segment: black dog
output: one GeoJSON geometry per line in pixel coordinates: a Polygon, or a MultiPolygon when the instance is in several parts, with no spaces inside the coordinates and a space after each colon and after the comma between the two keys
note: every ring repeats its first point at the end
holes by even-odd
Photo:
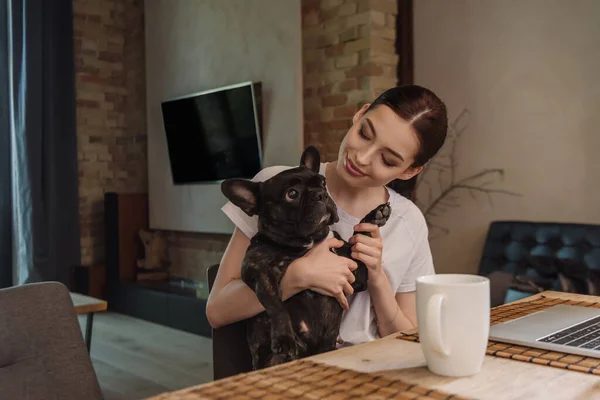
{"type": "MultiPolygon", "coordinates": [[[[242,280],[254,290],[265,311],[250,319],[247,324],[249,345],[255,370],[335,349],[343,311],[336,298],[305,290],[283,302],[281,298],[280,282],[291,262],[303,256],[316,244],[327,238],[330,233],[329,226],[338,220],[336,205],[328,195],[324,177],[319,174],[320,154],[312,145],[303,152],[299,167],[286,170],[263,182],[254,182],[242,179],[230,179],[223,182],[222,189],[225,196],[250,216],[258,215],[258,231],[251,241],[242,263],[242,280]]],[[[390,205],[386,203],[373,210],[363,221],[383,226],[391,213],[390,205]]],[[[356,281],[352,284],[356,292],[366,289],[367,279],[366,265],[358,262],[359,266],[355,272],[356,281]]],[[[337,254],[350,257],[350,246],[346,241],[343,248],[335,250],[337,254]]]]}

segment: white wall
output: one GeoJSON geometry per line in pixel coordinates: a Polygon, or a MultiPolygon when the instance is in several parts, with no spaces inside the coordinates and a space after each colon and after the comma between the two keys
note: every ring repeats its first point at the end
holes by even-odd
{"type": "MultiPolygon", "coordinates": [[[[415,2],[415,82],[430,87],[447,103],[452,120],[465,108],[471,110],[468,125],[457,147],[457,180],[487,168],[505,169],[505,179],[492,187],[519,192],[523,197],[492,195],[492,207],[483,195],[472,197],[465,191],[457,192],[459,208],[449,209],[429,222],[449,229],[449,233],[430,240],[438,272],[456,271],[476,273],[489,223],[495,219],[521,219],[537,221],[600,222],[600,85],[597,78],[600,67],[600,2],[593,0],[525,0],[454,0],[450,1],[420,0],[415,2]]],[[[428,194],[421,185],[418,195],[422,199],[428,194]]]]}
{"type": "Polygon", "coordinates": [[[299,0],[152,0],[145,2],[146,66],[147,84],[148,150],[150,224],[153,229],[225,233],[232,233],[232,226],[219,209],[226,200],[221,194],[219,185],[193,185],[173,186],[160,107],[160,101],[187,94],[250,80],[263,83],[264,165],[285,164],[297,164],[302,146],[302,108],[301,13],[299,0]]]}

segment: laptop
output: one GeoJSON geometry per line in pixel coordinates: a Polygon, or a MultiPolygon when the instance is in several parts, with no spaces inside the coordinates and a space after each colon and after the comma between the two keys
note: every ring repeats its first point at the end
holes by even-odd
{"type": "Polygon", "coordinates": [[[600,309],[569,305],[557,305],[514,320],[497,324],[490,327],[490,340],[546,350],[591,357],[600,358],[600,309]]]}

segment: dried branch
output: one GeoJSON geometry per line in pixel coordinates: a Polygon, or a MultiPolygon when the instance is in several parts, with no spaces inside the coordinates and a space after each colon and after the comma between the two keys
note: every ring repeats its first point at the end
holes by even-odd
{"type": "Polygon", "coordinates": [[[444,227],[427,222],[427,224],[430,234],[430,239],[434,239],[438,237],[439,236],[447,235],[449,233],[449,229],[448,229],[444,227]],[[440,231],[440,233],[436,235],[436,231],[440,231]]]}
{"type": "Polygon", "coordinates": [[[459,140],[463,133],[466,129],[467,125],[466,125],[461,129],[457,129],[457,126],[465,119],[469,117],[470,113],[467,109],[464,109],[458,116],[455,120],[450,126],[454,133],[451,147],[452,149],[450,158],[451,184],[455,183],[455,169],[458,164],[456,160],[456,156],[455,152],[456,148],[455,144],[459,140]]]}
{"type": "Polygon", "coordinates": [[[426,219],[429,228],[445,234],[450,233],[447,228],[432,223],[431,219],[441,216],[450,209],[460,208],[461,191],[466,191],[473,199],[477,199],[477,194],[485,194],[493,208],[492,196],[497,194],[513,196],[521,196],[521,194],[507,190],[491,187],[496,183],[504,179],[504,170],[498,168],[486,169],[457,181],[456,174],[458,163],[456,152],[456,145],[469,126],[470,113],[469,109],[465,109],[448,125],[448,133],[445,145],[440,150],[434,159],[424,166],[417,180],[417,188],[423,185],[427,186],[427,197],[425,202],[421,202],[420,206],[426,219]],[[434,184],[440,193],[434,198],[434,184]],[[433,173],[437,179],[430,177],[433,173]]]}
{"type": "Polygon", "coordinates": [[[456,185],[452,188],[457,189],[466,189],[481,192],[490,194],[495,193],[499,193],[508,195],[512,196],[521,197],[522,195],[518,193],[510,191],[499,189],[490,189],[482,187],[467,185],[456,185]]]}
{"type": "Polygon", "coordinates": [[[463,179],[455,184],[449,186],[443,190],[441,194],[425,209],[423,213],[427,217],[430,212],[437,207],[453,192],[462,189],[467,189],[473,198],[477,198],[470,192],[472,191],[486,193],[488,196],[494,193],[516,196],[521,196],[520,194],[506,190],[489,188],[479,185],[468,184],[480,178],[492,174],[498,174],[503,176],[503,170],[495,169],[490,170],[485,170],[471,176],[463,179]]]}
{"type": "Polygon", "coordinates": [[[489,175],[493,175],[495,174],[499,175],[499,176],[501,180],[504,176],[504,170],[500,169],[485,169],[480,172],[463,179],[456,183],[459,185],[467,183],[482,177],[485,177],[489,175]]]}

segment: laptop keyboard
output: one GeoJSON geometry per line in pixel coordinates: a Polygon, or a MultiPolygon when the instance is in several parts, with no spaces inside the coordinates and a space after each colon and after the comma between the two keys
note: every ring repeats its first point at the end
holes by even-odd
{"type": "Polygon", "coordinates": [[[583,348],[592,349],[600,349],[600,316],[594,318],[539,339],[537,341],[583,348]]]}

